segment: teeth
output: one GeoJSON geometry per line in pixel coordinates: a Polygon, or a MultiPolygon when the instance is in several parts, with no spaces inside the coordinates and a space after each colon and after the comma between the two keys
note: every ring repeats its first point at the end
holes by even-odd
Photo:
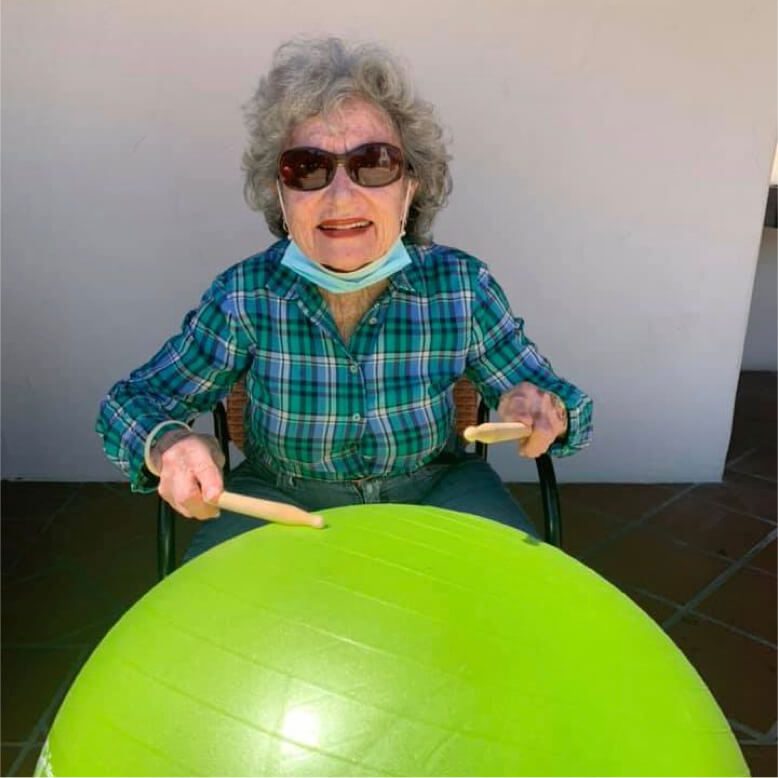
{"type": "Polygon", "coordinates": [[[370,221],[359,221],[361,222],[356,222],[345,225],[322,225],[322,229],[333,230],[345,230],[366,227],[370,225],[370,221]]]}

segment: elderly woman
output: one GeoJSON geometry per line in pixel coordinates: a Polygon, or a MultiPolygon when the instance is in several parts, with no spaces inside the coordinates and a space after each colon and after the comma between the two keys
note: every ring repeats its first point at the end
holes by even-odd
{"type": "Polygon", "coordinates": [[[248,393],[245,461],[228,476],[231,490],[312,510],[357,503],[394,502],[434,505],[485,516],[535,534],[532,525],[487,462],[450,446],[453,418],[452,386],[466,375],[503,420],[520,421],[533,429],[519,450],[525,456],[573,454],[590,440],[591,401],[584,393],[557,375],[527,336],[485,263],[463,251],[430,242],[430,227],[451,190],[446,151],[431,107],[415,97],[399,65],[385,50],[372,46],[351,47],[336,39],[291,42],[279,48],[247,111],[250,141],[244,156],[246,198],[281,240],[221,273],[181,328],[148,363],[114,386],[102,403],[97,426],[107,454],[129,477],[134,491],[155,489],[182,515],[203,521],[187,554],[189,558],[228,538],[258,526],[256,521],[213,507],[223,487],[221,454],[214,438],[192,432],[187,423],[219,402],[242,377],[248,393]]]}

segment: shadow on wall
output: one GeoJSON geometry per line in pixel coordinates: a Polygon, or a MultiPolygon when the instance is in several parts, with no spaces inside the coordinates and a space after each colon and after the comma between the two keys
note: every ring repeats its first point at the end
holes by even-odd
{"type": "Polygon", "coordinates": [[[747,332],[745,338],[742,365],[741,370],[764,370],[775,371],[778,367],[778,337],[776,331],[776,321],[778,321],[778,185],[772,185],[769,189],[766,208],[764,226],[755,275],[747,332]]]}

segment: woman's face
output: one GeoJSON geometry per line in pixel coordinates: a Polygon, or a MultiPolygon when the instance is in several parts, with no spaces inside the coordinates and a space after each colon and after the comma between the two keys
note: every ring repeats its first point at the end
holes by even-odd
{"type": "MultiPolygon", "coordinates": [[[[331,183],[323,189],[307,192],[295,190],[281,184],[285,213],[291,236],[309,258],[337,271],[353,271],[385,254],[398,237],[403,216],[408,187],[412,187],[410,199],[417,184],[405,175],[395,182],[383,187],[363,187],[352,181],[340,164],[331,183]]],[[[368,142],[384,142],[401,147],[398,133],[380,110],[365,101],[354,99],[346,102],[330,114],[313,117],[299,124],[292,133],[286,148],[309,146],[337,153],[344,153],[368,142]]]]}

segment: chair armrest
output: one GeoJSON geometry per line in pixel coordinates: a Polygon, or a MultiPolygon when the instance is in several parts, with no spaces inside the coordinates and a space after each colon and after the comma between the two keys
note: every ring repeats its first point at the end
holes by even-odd
{"type": "Polygon", "coordinates": [[[157,541],[158,563],[158,576],[160,581],[175,570],[175,513],[173,509],[168,503],[158,496],[157,517],[157,541]]]}
{"type": "Polygon", "coordinates": [[[223,470],[225,474],[230,473],[229,434],[226,409],[223,403],[219,401],[213,409],[213,414],[214,434],[220,445],[225,461],[223,470]]]}
{"type": "Polygon", "coordinates": [[[561,514],[556,478],[552,460],[548,454],[543,454],[535,459],[538,472],[544,517],[546,541],[561,549],[562,541],[561,514]]]}

